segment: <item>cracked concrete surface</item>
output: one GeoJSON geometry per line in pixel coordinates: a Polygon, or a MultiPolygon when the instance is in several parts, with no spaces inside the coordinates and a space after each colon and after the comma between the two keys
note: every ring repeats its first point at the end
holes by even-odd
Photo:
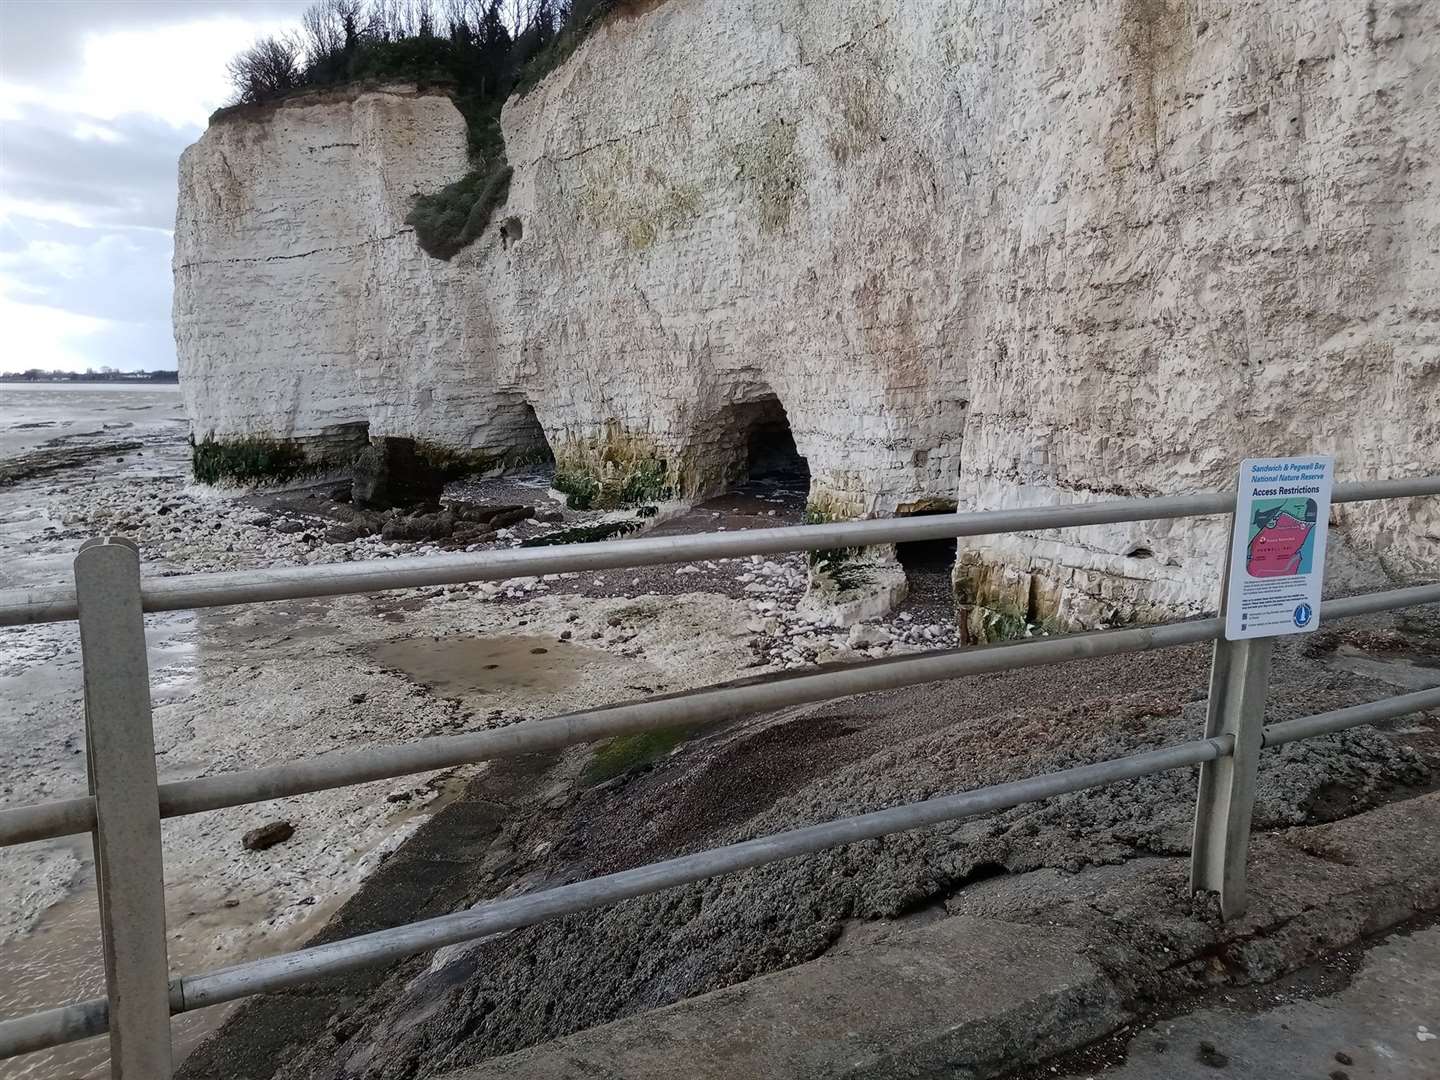
{"type": "Polygon", "coordinates": [[[1440,929],[1432,927],[1396,935],[1364,953],[1360,969],[1343,989],[1330,995],[1287,1002],[1267,1009],[1207,1008],[1152,1025],[1129,1042],[1125,1063],[1111,1069],[1068,1072],[1094,1080],[1211,1080],[1220,1075],[1232,1080],[1271,1080],[1312,1077],[1333,1080],[1431,1080],[1440,1074],[1440,929]]]}

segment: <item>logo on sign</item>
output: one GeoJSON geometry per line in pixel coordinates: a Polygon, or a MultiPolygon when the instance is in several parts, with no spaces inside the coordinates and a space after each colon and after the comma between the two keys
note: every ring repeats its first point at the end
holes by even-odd
{"type": "Polygon", "coordinates": [[[1298,627],[1304,627],[1309,624],[1313,616],[1313,609],[1309,604],[1303,603],[1294,608],[1293,618],[1294,624],[1298,627]]]}

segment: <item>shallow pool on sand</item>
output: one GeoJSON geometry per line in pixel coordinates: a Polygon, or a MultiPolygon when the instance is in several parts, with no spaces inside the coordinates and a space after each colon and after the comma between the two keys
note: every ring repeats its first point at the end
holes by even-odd
{"type": "Polygon", "coordinates": [[[370,653],[377,662],[396,669],[443,696],[479,700],[497,693],[558,690],[570,686],[581,677],[599,670],[624,666],[624,661],[604,651],[556,640],[553,636],[504,635],[480,637],[454,636],[437,638],[431,636],[379,643],[370,653]]]}

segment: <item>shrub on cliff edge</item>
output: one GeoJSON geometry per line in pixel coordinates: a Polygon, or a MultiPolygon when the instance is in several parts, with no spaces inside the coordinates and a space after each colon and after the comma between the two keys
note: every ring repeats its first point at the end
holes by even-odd
{"type": "Polygon", "coordinates": [[[419,196],[405,222],[415,229],[417,242],[432,257],[448,260],[483,233],[494,211],[507,198],[512,170],[509,165],[502,162],[487,172],[473,172],[433,194],[419,196]]]}

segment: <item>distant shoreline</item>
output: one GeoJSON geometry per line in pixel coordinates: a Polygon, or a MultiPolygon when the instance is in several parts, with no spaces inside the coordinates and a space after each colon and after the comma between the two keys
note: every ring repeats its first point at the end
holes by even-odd
{"type": "Polygon", "coordinates": [[[0,373],[0,384],[45,384],[68,383],[101,384],[178,384],[178,370],[160,370],[159,371],[105,374],[93,373],[75,374],[56,372],[48,372],[40,374],[22,373],[0,373]]]}

